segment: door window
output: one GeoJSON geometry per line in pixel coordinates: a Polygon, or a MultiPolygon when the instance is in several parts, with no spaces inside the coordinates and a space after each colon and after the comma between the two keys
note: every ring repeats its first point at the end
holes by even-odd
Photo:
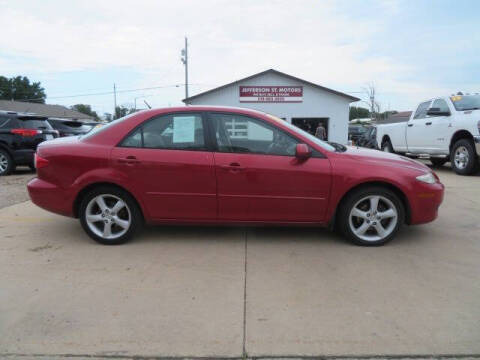
{"type": "Polygon", "coordinates": [[[433,103],[432,108],[439,108],[441,112],[450,112],[450,110],[445,100],[441,99],[436,99],[433,103]]]}
{"type": "Polygon", "coordinates": [[[286,133],[262,121],[245,116],[234,114],[210,114],[212,121],[219,152],[242,153],[249,153],[275,155],[294,156],[296,147],[298,141],[286,133]]]}
{"type": "Polygon", "coordinates": [[[120,146],[125,147],[139,147],[155,149],[197,150],[206,150],[203,126],[202,117],[198,114],[168,114],[170,115],[161,116],[148,121],[143,124],[123,140],[120,146]]]}
{"type": "Polygon", "coordinates": [[[420,104],[417,109],[414,116],[414,119],[421,119],[426,117],[427,111],[431,102],[432,101],[428,101],[420,104]]]}

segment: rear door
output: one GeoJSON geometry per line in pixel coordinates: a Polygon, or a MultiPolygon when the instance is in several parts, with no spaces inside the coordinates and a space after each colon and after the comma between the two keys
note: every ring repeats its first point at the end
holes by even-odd
{"type": "Polygon", "coordinates": [[[216,219],[217,206],[216,201],[216,182],[213,161],[213,152],[209,150],[205,135],[205,120],[201,113],[175,113],[161,116],[148,120],[138,127],[113,149],[111,155],[113,167],[126,176],[126,180],[131,183],[141,197],[151,217],[155,220],[180,220],[191,221],[216,219]]]}
{"type": "Polygon", "coordinates": [[[415,153],[426,153],[430,151],[427,144],[426,135],[428,131],[428,122],[431,122],[427,118],[427,111],[431,104],[431,100],[429,100],[420,104],[415,112],[411,117],[407,123],[406,139],[408,150],[408,152],[415,153]]]}
{"type": "Polygon", "coordinates": [[[331,180],[329,160],[318,153],[306,160],[300,161],[295,156],[295,150],[298,140],[282,130],[277,128],[263,120],[235,114],[221,113],[209,113],[209,119],[217,148],[215,154],[215,169],[217,177],[218,205],[218,218],[227,221],[292,222],[324,222],[331,180]]]}

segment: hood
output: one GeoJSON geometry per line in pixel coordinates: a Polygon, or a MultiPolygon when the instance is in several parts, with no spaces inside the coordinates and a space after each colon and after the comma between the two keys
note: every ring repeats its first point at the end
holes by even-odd
{"type": "Polygon", "coordinates": [[[367,162],[384,166],[389,166],[395,168],[406,168],[423,172],[431,172],[430,168],[418,161],[402,156],[377,150],[348,146],[346,151],[344,154],[356,160],[367,162]]]}

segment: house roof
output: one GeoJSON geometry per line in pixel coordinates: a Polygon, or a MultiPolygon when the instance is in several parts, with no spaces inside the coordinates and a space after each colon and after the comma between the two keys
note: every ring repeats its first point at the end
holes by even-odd
{"type": "Polygon", "coordinates": [[[360,99],[350,95],[331,89],[322,86],[299,78],[293,76],[273,69],[269,69],[252,75],[218,87],[209,90],[184,99],[182,101],[187,104],[189,101],[210,93],[217,91],[222,89],[259,76],[270,73],[273,73],[287,78],[307,84],[318,89],[346,98],[353,102],[359,101],[360,99]]]}
{"type": "Polygon", "coordinates": [[[4,100],[0,100],[0,110],[27,113],[35,113],[33,114],[49,117],[72,119],[86,119],[93,120],[94,118],[90,116],[68,108],[61,105],[57,105],[34,103],[16,101],[4,100]]]}

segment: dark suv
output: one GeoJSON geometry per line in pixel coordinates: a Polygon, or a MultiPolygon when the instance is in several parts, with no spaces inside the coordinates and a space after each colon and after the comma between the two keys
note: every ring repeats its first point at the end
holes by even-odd
{"type": "Polygon", "coordinates": [[[51,139],[58,137],[58,131],[54,130],[47,121],[47,117],[11,112],[0,112],[0,175],[6,175],[15,169],[16,165],[27,165],[34,169],[34,154],[39,143],[51,139]]]}
{"type": "Polygon", "coordinates": [[[60,137],[82,135],[87,133],[94,127],[99,123],[85,122],[77,120],[70,120],[49,118],[48,121],[53,128],[59,131],[60,137]]]}

